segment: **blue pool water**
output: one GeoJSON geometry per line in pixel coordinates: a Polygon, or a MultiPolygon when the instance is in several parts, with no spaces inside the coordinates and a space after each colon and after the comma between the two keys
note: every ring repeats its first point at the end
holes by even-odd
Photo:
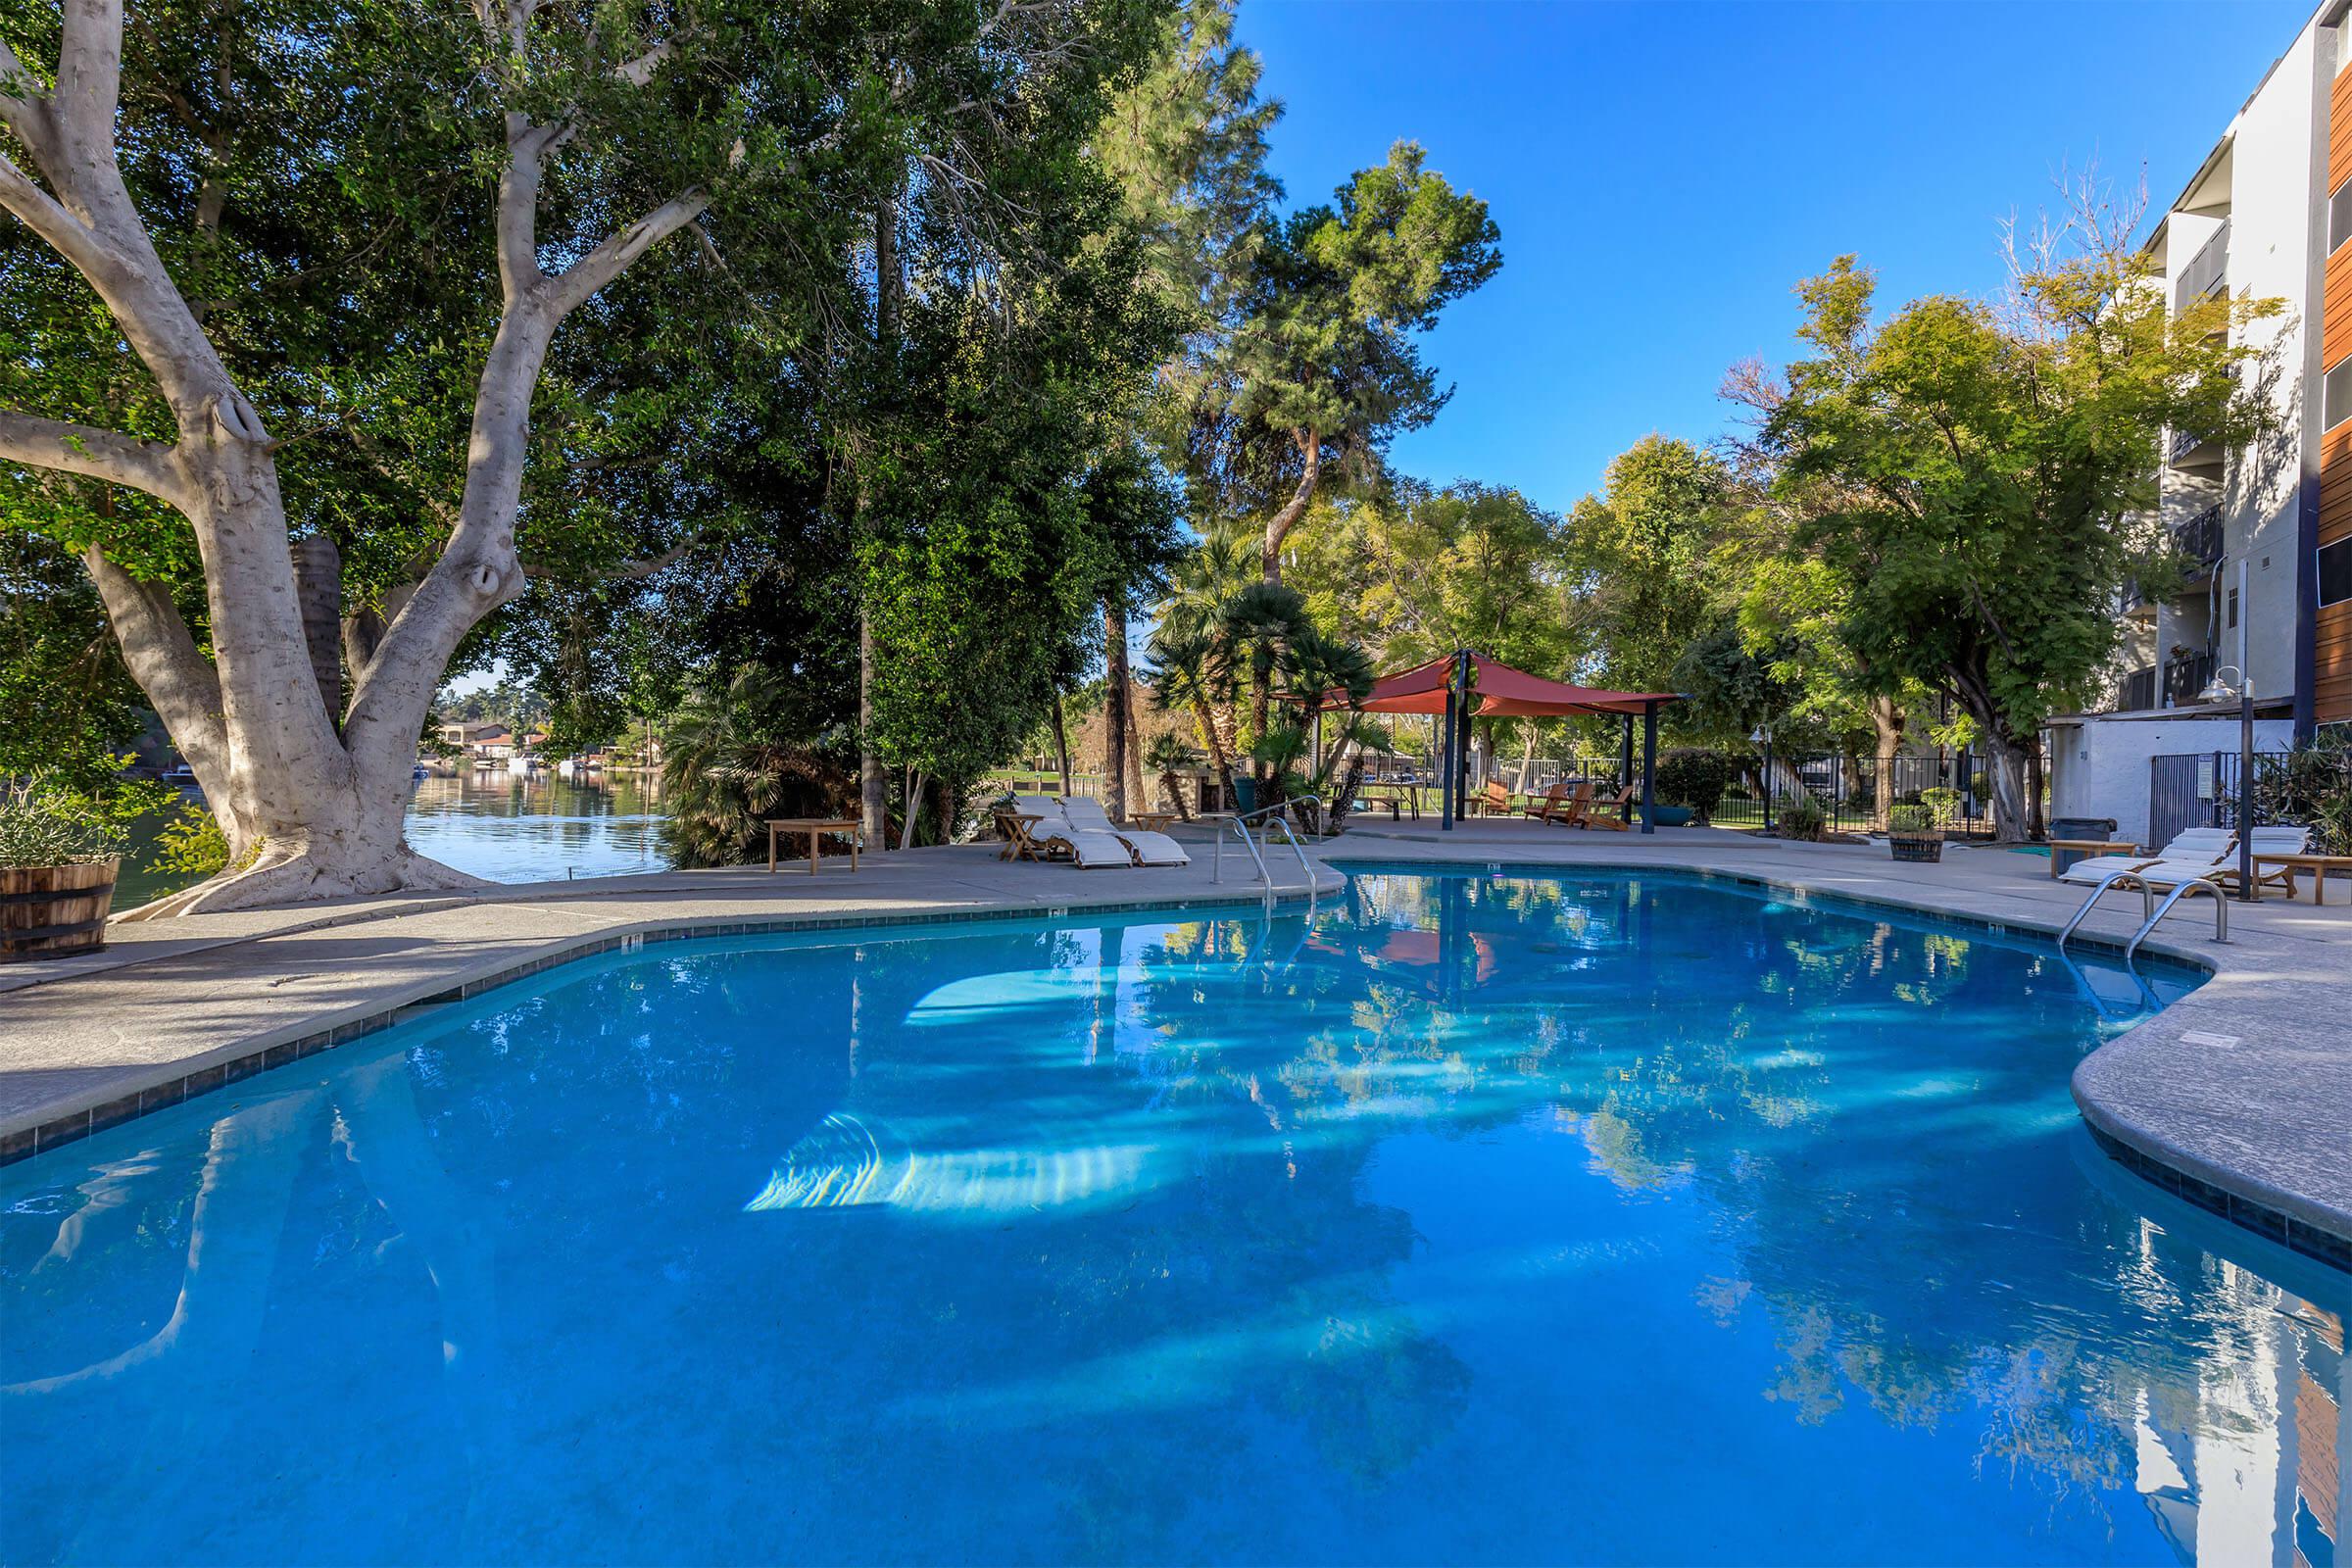
{"type": "Polygon", "coordinates": [[[2067,962],[2043,946],[1675,877],[1398,871],[1365,873],[1314,912],[677,944],[567,967],[0,1172],[0,1557],[10,1562],[875,1561],[2341,1562],[2347,1281],[2165,1199],[2093,1150],[2067,1098],[2072,1063],[2191,977],[2067,962]]]}

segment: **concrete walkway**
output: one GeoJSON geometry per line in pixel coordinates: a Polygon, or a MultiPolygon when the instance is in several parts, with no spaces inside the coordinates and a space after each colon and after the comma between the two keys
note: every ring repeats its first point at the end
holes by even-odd
{"type": "MultiPolygon", "coordinates": [[[[1227,849],[1220,884],[1208,841],[1195,837],[1193,866],[1082,871],[1068,865],[1002,861],[986,844],[863,857],[854,875],[846,858],[826,858],[813,877],[805,864],[676,872],[500,888],[457,896],[360,900],[281,910],[114,926],[106,952],[68,961],[12,966],[0,1004],[0,1162],[21,1158],[386,1025],[416,1004],[467,996],[567,959],[663,937],[1259,902],[1265,891],[1238,851],[1227,849]]],[[[1339,874],[1284,855],[1269,862],[1278,898],[1338,890],[1339,874]]]]}
{"type": "MultiPolygon", "coordinates": [[[[117,928],[108,954],[0,972],[0,1161],[18,1158],[394,1021],[406,1007],[472,993],[566,959],[659,936],[1254,902],[1261,891],[1230,852],[1222,886],[1210,881],[1208,846],[1196,836],[1194,867],[1128,872],[1002,862],[988,845],[869,857],[856,875],[832,858],[814,878],[802,866],[673,873],[511,888],[461,897],[381,900],[117,928]]],[[[2113,1152],[2173,1191],[2316,1255],[2352,1267],[2352,906],[2282,903],[2232,906],[2230,945],[2211,944],[2211,905],[2182,906],[2146,949],[2213,969],[2209,984],[2084,1060],[2074,1077],[2078,1103],[2113,1152]]],[[[2055,932],[2081,901],[2081,890],[2051,880],[2041,856],[1953,845],[1939,865],[1896,864],[1884,847],[1799,845],[1703,828],[1609,834],[1503,818],[1440,830],[1438,823],[1362,821],[1320,853],[1333,865],[1443,859],[1480,865],[1642,865],[1727,874],[2035,932],[2055,932]]],[[[2080,938],[2117,949],[2140,918],[2137,897],[2113,894],[2080,938]]],[[[1310,883],[1286,849],[1271,863],[1281,895],[1304,896],[1310,883]]],[[[1317,866],[1316,887],[1336,889],[1338,872],[1317,866]]]]}

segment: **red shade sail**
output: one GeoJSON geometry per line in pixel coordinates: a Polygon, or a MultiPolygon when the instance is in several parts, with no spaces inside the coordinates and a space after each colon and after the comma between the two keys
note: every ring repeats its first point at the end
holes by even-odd
{"type": "MultiPolygon", "coordinates": [[[[1570,685],[1535,676],[1480,655],[1471,654],[1474,689],[1480,700],[1479,716],[1543,716],[1601,713],[1640,713],[1649,705],[1683,701],[1677,692],[1634,693],[1570,685]]],[[[1446,710],[1446,690],[1453,673],[1454,656],[1446,655],[1378,680],[1361,709],[1373,712],[1442,714],[1446,710]]],[[[1327,693],[1321,705],[1326,710],[1349,707],[1343,693],[1327,693]]]]}

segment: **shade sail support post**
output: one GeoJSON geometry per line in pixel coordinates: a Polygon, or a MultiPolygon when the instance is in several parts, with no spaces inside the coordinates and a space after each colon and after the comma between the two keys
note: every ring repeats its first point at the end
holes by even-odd
{"type": "Polygon", "coordinates": [[[1655,833],[1655,801],[1654,784],[1657,732],[1657,702],[1647,700],[1642,707],[1642,796],[1643,820],[1641,831],[1645,835],[1655,833]]]}

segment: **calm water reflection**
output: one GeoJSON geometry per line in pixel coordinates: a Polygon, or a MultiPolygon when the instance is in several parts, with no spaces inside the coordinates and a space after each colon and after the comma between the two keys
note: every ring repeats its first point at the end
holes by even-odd
{"type": "Polygon", "coordinates": [[[929,938],[697,943],[574,966],[0,1173],[0,1559],[45,1560],[1785,1561],[2335,1563],[2345,1508],[2348,1281],[2161,1197],[2090,1148],[2064,1087],[2077,1056],[2187,978],[2066,964],[2045,949],[1658,878],[1504,878],[1369,874],[1313,915],[965,930],[929,938]]]}
{"type": "Polygon", "coordinates": [[[573,780],[543,769],[525,777],[486,770],[429,777],[416,783],[406,822],[409,842],[421,853],[469,873],[499,882],[526,882],[661,870],[672,863],[663,844],[655,779],[643,774],[615,774],[573,780]]]}
{"type": "MultiPolygon", "coordinates": [[[[407,817],[408,841],[423,854],[488,881],[518,883],[662,870],[673,863],[662,839],[658,781],[650,775],[622,773],[568,779],[544,769],[524,778],[500,769],[429,776],[415,785],[407,817]]],[[[190,881],[152,864],[158,820],[148,820],[136,828],[115,903],[122,910],[178,890],[190,881]]],[[[191,789],[185,798],[200,803],[201,795],[191,789]]]]}

